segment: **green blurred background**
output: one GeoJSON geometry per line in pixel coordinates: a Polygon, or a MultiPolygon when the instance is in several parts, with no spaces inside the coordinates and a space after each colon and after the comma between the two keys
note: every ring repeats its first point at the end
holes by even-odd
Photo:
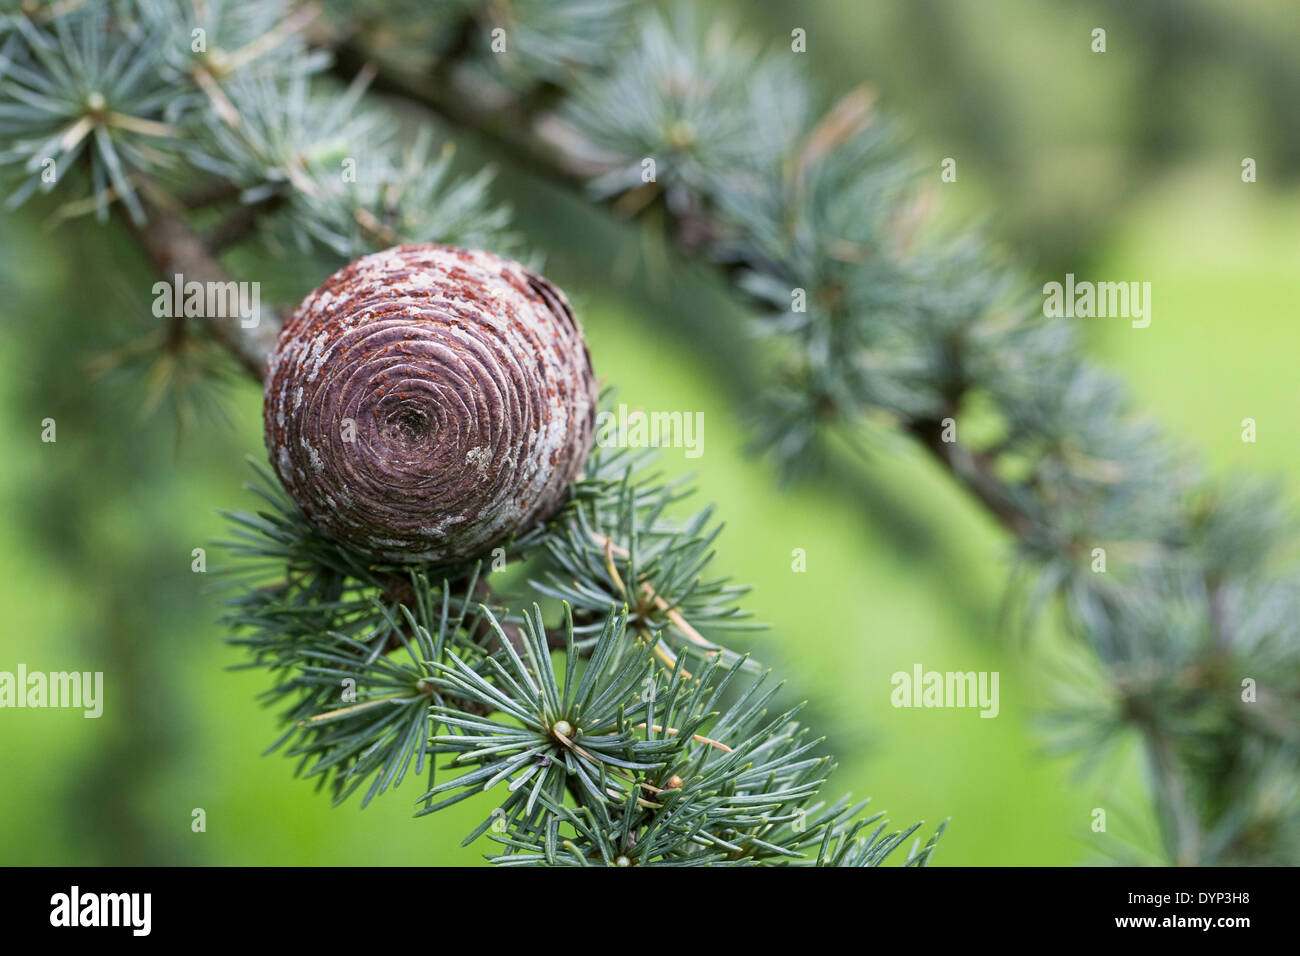
{"type": "MultiPolygon", "coordinates": [[[[220,395],[224,413],[179,432],[165,409],[142,414],[143,383],[127,375],[90,376],[90,362],[148,333],[151,275],[122,230],[80,221],[50,229],[48,206],[0,217],[0,670],[103,670],[106,686],[103,718],[56,710],[0,710],[0,862],[34,864],[476,864],[489,845],[460,848],[460,838],[487,810],[473,800],[443,814],[412,821],[415,780],[361,811],[354,802],[335,810],[279,756],[258,754],[277,734],[274,715],[254,703],[266,676],[225,670],[240,657],[224,645],[210,576],[191,573],[191,549],[207,546],[209,571],[222,565],[220,508],[247,507],[245,456],[262,457],[259,391],[237,378],[220,395]],[[57,443],[40,442],[41,420],[57,420],[57,443]],[[192,809],[205,809],[207,832],[191,832],[192,809]]],[[[713,5],[780,45],[797,25],[809,31],[808,65],[831,92],[867,81],[910,134],[917,157],[932,175],[939,218],[954,227],[979,221],[1038,284],[1063,275],[1152,282],[1155,318],[1145,331],[1098,319],[1085,328],[1088,347],[1122,372],[1140,403],[1219,472],[1277,474],[1300,505],[1297,303],[1300,299],[1299,38],[1290,1],[1071,2],[842,1],[713,5]],[[939,160],[957,158],[958,183],[938,186],[939,160]],[[1108,53],[1089,52],[1090,30],[1107,29],[1108,53]],[[1257,159],[1259,183],[1241,183],[1240,161],[1257,159]],[[1241,443],[1242,418],[1257,419],[1259,442],[1241,443]]],[[[830,789],[869,796],[897,822],[953,820],[936,864],[1075,864],[1103,859],[1107,840],[1090,832],[1092,807],[1108,809],[1109,837],[1142,852],[1156,845],[1140,764],[1131,746],[1099,771],[1080,778],[1070,761],[1047,756],[1036,718],[1053,702],[1049,678],[1069,672],[1059,637],[1048,625],[1028,640],[1010,635],[999,618],[1010,547],[1003,533],[922,456],[900,441],[868,465],[846,455],[821,479],[780,490],[769,467],[744,455],[740,417],[752,388],[741,311],[708,269],[681,261],[645,232],[506,165],[498,183],[531,245],[547,253],[547,271],[577,302],[598,372],[633,407],[704,412],[704,456],[666,451],[662,469],[698,477],[698,502],[715,501],[725,527],[717,566],[755,589],[746,605],[771,630],[737,638],[784,677],[841,763],[830,789]],[[999,670],[1002,714],[891,708],[889,675],[918,663],[931,670],[999,670]],[[791,573],[791,549],[806,549],[807,573],[791,573]]],[[[459,157],[468,170],[490,157],[461,135],[459,157]]]]}

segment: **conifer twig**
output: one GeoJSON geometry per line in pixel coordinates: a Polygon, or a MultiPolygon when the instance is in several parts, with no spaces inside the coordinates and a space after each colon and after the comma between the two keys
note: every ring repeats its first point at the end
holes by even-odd
{"type": "MultiPolygon", "coordinates": [[[[127,221],[126,226],[150,262],[160,281],[171,282],[177,274],[186,281],[227,283],[234,281],[200,236],[186,221],[183,215],[142,197],[141,202],[148,220],[142,226],[127,221]]],[[[257,383],[261,384],[280,321],[272,310],[264,307],[257,318],[257,325],[245,329],[239,317],[203,316],[202,320],[212,336],[257,383]]]]}

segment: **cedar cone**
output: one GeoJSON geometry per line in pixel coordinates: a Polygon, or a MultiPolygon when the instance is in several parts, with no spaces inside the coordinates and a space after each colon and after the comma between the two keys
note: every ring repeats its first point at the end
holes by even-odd
{"type": "Polygon", "coordinates": [[[561,507],[590,450],[594,432],[596,386],[584,337],[563,293],[550,282],[517,263],[487,252],[432,245],[397,247],[353,261],[308,295],[284,326],[270,360],[264,403],[265,438],[272,465],[290,496],[320,531],[373,558],[396,562],[454,563],[479,556],[491,545],[552,516],[561,507]]]}

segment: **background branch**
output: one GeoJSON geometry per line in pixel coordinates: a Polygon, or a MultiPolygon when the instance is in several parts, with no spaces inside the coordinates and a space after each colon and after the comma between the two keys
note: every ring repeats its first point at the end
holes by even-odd
{"type": "MultiPolygon", "coordinates": [[[[234,280],[197,231],[192,228],[181,213],[172,211],[149,199],[140,197],[146,220],[142,225],[127,220],[125,226],[147,257],[160,281],[171,283],[179,273],[185,282],[228,283],[234,280]]],[[[274,311],[263,306],[255,326],[246,329],[238,316],[221,317],[204,315],[201,320],[212,336],[258,384],[262,383],[280,323],[274,311]]]]}

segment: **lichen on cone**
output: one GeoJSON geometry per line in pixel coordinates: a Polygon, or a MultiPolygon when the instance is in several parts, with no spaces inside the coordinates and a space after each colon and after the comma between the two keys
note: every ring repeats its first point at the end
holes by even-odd
{"type": "Polygon", "coordinates": [[[353,261],[308,295],[283,327],[269,362],[264,405],[265,438],[271,463],[291,498],[320,531],[371,557],[385,561],[452,563],[475,557],[492,545],[549,517],[561,507],[590,450],[594,432],[596,384],[580,326],[559,288],[520,264],[488,252],[433,245],[397,247],[353,261]]]}

